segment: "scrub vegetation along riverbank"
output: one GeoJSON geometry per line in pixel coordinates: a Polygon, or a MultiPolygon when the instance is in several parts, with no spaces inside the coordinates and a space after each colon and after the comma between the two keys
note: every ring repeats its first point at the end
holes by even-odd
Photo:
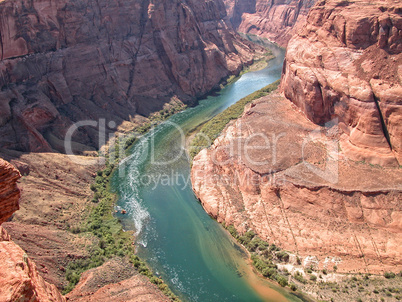
{"type": "MultiPolygon", "coordinates": [[[[275,92],[252,103],[245,111],[240,119],[231,123],[214,142],[213,147],[201,151],[193,160],[192,181],[194,191],[206,211],[217,221],[234,227],[231,233],[250,251],[254,265],[261,274],[285,286],[292,286],[320,301],[372,301],[395,301],[400,299],[401,281],[398,253],[398,239],[390,222],[389,231],[370,217],[377,216],[385,210],[398,212],[399,182],[400,174],[398,169],[371,166],[341,158],[338,162],[338,182],[333,184],[307,173],[301,160],[320,166],[326,159],[327,155],[321,146],[326,144],[327,137],[322,136],[322,142],[311,144],[309,154],[301,155],[303,139],[316,130],[317,126],[303,117],[294,105],[275,92]],[[258,166],[242,154],[247,138],[257,133],[287,134],[277,145],[274,162],[269,151],[257,150],[251,157],[266,160],[266,164],[258,166]],[[364,224],[350,218],[353,207],[360,216],[364,224]],[[374,258],[370,251],[373,246],[382,252],[374,258]],[[360,249],[355,246],[351,240],[355,240],[360,249]],[[215,161],[216,157],[226,161],[215,161]],[[373,210],[373,204],[379,205],[373,210]],[[230,148],[234,143],[237,148],[230,148]]],[[[260,142],[256,141],[253,146],[260,146],[260,142]]]]}
{"type": "Polygon", "coordinates": [[[254,43],[259,44],[268,49],[267,50],[263,55],[255,56],[254,61],[250,66],[245,66],[239,74],[240,75],[232,75],[227,78],[220,86],[220,89],[222,89],[226,86],[231,84],[238,80],[241,76],[249,72],[252,72],[261,70],[267,67],[268,66],[270,61],[275,58],[275,55],[266,47],[269,47],[269,44],[264,44],[256,42],[254,43]]]}
{"type": "MultiPolygon", "coordinates": [[[[178,297],[173,294],[165,283],[159,278],[154,276],[145,263],[136,255],[132,244],[134,239],[133,232],[123,231],[121,223],[112,213],[116,198],[109,188],[109,179],[120,160],[127,156],[132,145],[136,142],[138,137],[148,132],[151,128],[164,121],[176,113],[186,109],[181,103],[176,106],[170,106],[151,115],[148,120],[125,135],[119,135],[119,141],[111,140],[105,151],[107,159],[104,169],[98,171],[90,187],[93,192],[91,203],[88,207],[87,214],[83,219],[82,223],[71,228],[70,231],[75,234],[81,234],[85,237],[89,234],[95,236],[96,240],[89,240],[90,244],[86,247],[90,256],[70,262],[66,268],[66,278],[69,283],[63,293],[68,293],[77,285],[83,272],[102,265],[109,259],[117,257],[128,260],[140,273],[148,277],[152,283],[156,284],[166,295],[174,301],[178,301],[178,297]]],[[[242,99],[211,120],[200,131],[213,139],[219,135],[222,130],[230,120],[238,118],[244,110],[244,106],[253,100],[261,97],[276,89],[279,84],[279,80],[242,99]]],[[[270,60],[272,54],[267,52],[265,60],[270,60]]]]}
{"type": "Polygon", "coordinates": [[[191,141],[188,149],[190,155],[193,159],[202,149],[210,147],[214,140],[219,136],[222,131],[230,121],[239,118],[244,111],[244,107],[249,103],[264,96],[278,88],[280,82],[279,80],[243,98],[225,110],[214,117],[203,125],[199,131],[194,137],[191,141]]]}
{"type": "Polygon", "coordinates": [[[386,271],[383,275],[361,274],[338,274],[336,265],[329,269],[324,269],[320,270],[316,267],[313,258],[311,262],[302,261],[297,255],[283,250],[279,246],[260,239],[252,229],[243,234],[239,234],[233,225],[226,225],[222,224],[228,231],[250,254],[253,265],[258,272],[265,277],[276,282],[283,287],[289,287],[293,294],[304,301],[313,301],[304,294],[308,294],[321,301],[402,301],[402,289],[400,285],[402,281],[402,271],[397,274],[386,271]]]}
{"type": "Polygon", "coordinates": [[[105,166],[94,175],[94,181],[90,186],[92,193],[83,207],[84,211],[80,210],[82,214],[66,226],[74,236],[85,242],[83,247],[84,255],[71,259],[64,265],[62,271],[65,276],[63,283],[67,280],[67,284],[60,287],[65,295],[73,290],[79,282],[83,273],[92,269],[107,265],[110,261],[125,262],[132,270],[147,276],[151,282],[157,285],[167,297],[174,301],[179,300],[161,279],[154,276],[145,263],[135,255],[133,232],[127,232],[123,231],[121,223],[113,214],[113,210],[115,202],[115,195],[110,192],[109,180],[115,168],[121,159],[128,155],[128,149],[136,142],[138,137],[146,133],[153,127],[186,108],[180,101],[175,103],[166,104],[165,108],[143,119],[142,123],[134,125],[126,129],[118,129],[119,134],[106,145],[98,154],[107,158],[105,166]]]}
{"type": "MultiPolygon", "coordinates": [[[[133,245],[133,232],[127,231],[123,231],[121,223],[113,214],[113,208],[117,197],[111,191],[109,185],[110,178],[114,170],[118,165],[119,161],[128,155],[130,148],[136,141],[138,136],[143,135],[156,125],[162,122],[174,114],[184,109],[181,105],[163,110],[150,116],[149,121],[138,127],[131,133],[119,138],[119,143],[116,141],[111,141],[106,153],[109,159],[106,163],[104,169],[98,171],[93,184],[91,184],[91,188],[93,195],[91,199],[92,203],[88,210],[88,214],[81,225],[71,228],[71,231],[76,234],[81,233],[84,235],[90,233],[98,239],[93,242],[87,248],[91,257],[70,262],[66,269],[66,277],[69,283],[65,290],[66,293],[72,290],[78,283],[83,272],[89,269],[103,265],[107,260],[117,257],[128,260],[140,273],[148,277],[152,283],[156,284],[172,301],[179,301],[178,297],[174,295],[165,283],[159,278],[153,275],[151,271],[147,266],[145,262],[135,255],[135,251],[133,245]]],[[[269,85],[264,88],[241,100],[209,122],[213,124],[206,124],[213,128],[205,128],[208,134],[216,137],[230,120],[239,117],[243,111],[245,105],[255,99],[265,95],[278,87],[279,81],[269,85]],[[218,132],[214,133],[207,129],[213,129],[218,132]]]]}
{"type": "Polygon", "coordinates": [[[92,240],[92,243],[86,247],[90,255],[88,258],[78,259],[69,263],[66,269],[66,278],[69,282],[68,286],[64,289],[64,294],[70,292],[78,283],[83,272],[102,265],[107,261],[117,257],[131,264],[133,269],[137,270],[141,274],[149,278],[150,282],[154,284],[169,298],[173,301],[181,301],[170,289],[161,278],[154,275],[145,262],[135,255],[134,236],[133,231],[124,231],[120,222],[113,214],[113,210],[116,199],[116,195],[112,193],[109,184],[110,178],[114,170],[118,165],[120,160],[126,156],[130,148],[137,140],[138,136],[144,134],[154,126],[165,120],[172,115],[184,109],[184,107],[179,106],[167,109],[151,115],[150,121],[138,127],[134,132],[120,139],[119,143],[113,141],[109,147],[107,152],[109,160],[107,160],[104,169],[97,172],[94,183],[92,183],[90,187],[93,192],[92,205],[89,205],[88,214],[80,225],[71,228],[70,231],[75,234],[82,233],[83,237],[90,233],[95,236],[96,240],[92,240]]]}
{"type": "Polygon", "coordinates": [[[135,248],[133,244],[133,232],[123,230],[120,221],[114,217],[112,212],[115,201],[115,195],[110,193],[109,182],[110,177],[117,163],[110,163],[108,162],[103,170],[98,171],[95,181],[90,187],[94,192],[93,205],[85,222],[79,227],[75,227],[70,230],[74,233],[84,233],[89,232],[96,236],[97,240],[87,247],[91,256],[85,259],[79,259],[70,263],[66,270],[66,278],[70,282],[65,292],[71,291],[79,281],[82,273],[89,269],[100,266],[110,259],[117,257],[122,258],[129,262],[139,273],[148,277],[152,284],[156,284],[163,293],[173,301],[180,301],[178,297],[171,291],[161,278],[154,276],[152,272],[148,267],[145,262],[135,255],[135,248]]]}

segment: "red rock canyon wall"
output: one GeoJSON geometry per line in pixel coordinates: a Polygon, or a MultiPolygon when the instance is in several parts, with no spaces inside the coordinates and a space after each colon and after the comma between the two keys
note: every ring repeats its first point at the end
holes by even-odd
{"type": "Polygon", "coordinates": [[[19,209],[19,202],[20,192],[17,186],[17,182],[21,176],[19,172],[16,168],[6,161],[0,158],[0,224],[8,220],[15,211],[19,209]]]}
{"type": "MultiPolygon", "coordinates": [[[[55,286],[48,283],[39,275],[35,264],[31,261],[23,250],[16,244],[11,239],[7,232],[0,225],[0,301],[67,301],[62,296],[55,286]]],[[[0,224],[6,221],[18,208],[20,192],[17,186],[17,182],[21,176],[17,169],[7,162],[0,158],[0,224]]]]}
{"type": "Polygon", "coordinates": [[[286,97],[298,106],[310,120],[321,125],[337,117],[345,132],[340,147],[350,158],[386,166],[399,166],[402,162],[402,7],[400,1],[320,1],[310,12],[305,26],[289,43],[285,61],[282,88],[286,97]]]}
{"type": "Polygon", "coordinates": [[[400,201],[402,197],[401,147],[402,137],[402,90],[401,86],[402,8],[400,1],[318,1],[309,14],[304,28],[289,41],[281,87],[286,98],[278,93],[258,100],[246,108],[242,117],[228,126],[210,148],[202,150],[194,159],[192,170],[193,188],[206,211],[220,222],[234,225],[240,233],[252,229],[261,237],[301,256],[317,256],[323,268],[337,258],[339,271],[350,272],[362,271],[379,272],[390,270],[398,271],[402,268],[401,256],[402,211],[400,201]],[[338,118],[339,124],[319,126],[338,118]]]}
{"type": "MultiPolygon", "coordinates": [[[[209,92],[226,76],[239,72],[243,65],[252,61],[255,48],[239,38],[225,22],[226,11],[222,1],[196,1],[162,0],[96,1],[92,0],[64,1],[40,0],[29,1],[23,0],[13,1],[7,0],[0,2],[0,106],[0,137],[1,147],[23,151],[64,151],[57,142],[64,139],[67,128],[74,122],[81,120],[105,118],[120,124],[133,119],[136,114],[145,115],[162,108],[165,103],[176,100],[191,103],[197,97],[209,92]]],[[[97,131],[92,127],[85,127],[75,135],[74,140],[85,145],[96,147],[97,131]]],[[[111,132],[117,130],[107,128],[111,132]]]]}
{"type": "Polygon", "coordinates": [[[308,11],[314,4],[317,0],[271,0],[267,1],[259,0],[224,0],[227,8],[228,14],[233,25],[239,32],[259,35],[277,43],[282,46],[285,47],[292,36],[305,22],[308,11]]]}

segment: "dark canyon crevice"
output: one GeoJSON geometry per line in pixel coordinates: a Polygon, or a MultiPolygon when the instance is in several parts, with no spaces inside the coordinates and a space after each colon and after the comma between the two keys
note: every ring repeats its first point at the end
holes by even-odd
{"type": "MultiPolygon", "coordinates": [[[[162,1],[132,0],[123,3],[98,0],[67,2],[20,1],[4,1],[0,3],[2,44],[0,68],[0,85],[2,89],[0,95],[0,137],[1,147],[23,151],[64,151],[57,141],[62,141],[67,130],[72,124],[80,120],[98,120],[102,117],[119,125],[125,123],[134,126],[151,113],[159,110],[172,101],[193,104],[197,98],[216,88],[225,77],[239,72],[243,66],[251,63],[256,54],[262,54],[264,50],[241,39],[225,21],[226,12],[222,1],[162,1]],[[16,114],[11,114],[10,103],[12,99],[16,114]],[[23,123],[18,121],[18,116],[22,117],[23,123]]],[[[87,127],[78,130],[72,139],[81,145],[80,149],[94,150],[98,147],[96,129],[87,127]]],[[[110,133],[117,129],[106,129],[110,133]]]]}

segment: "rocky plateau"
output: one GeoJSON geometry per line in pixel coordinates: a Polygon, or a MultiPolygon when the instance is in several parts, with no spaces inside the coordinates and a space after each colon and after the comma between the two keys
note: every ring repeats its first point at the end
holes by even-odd
{"type": "MultiPolygon", "coordinates": [[[[83,120],[105,121],[107,135],[119,131],[126,132],[143,123],[151,113],[171,105],[194,104],[199,97],[218,87],[220,82],[230,75],[239,73],[244,65],[250,64],[266,51],[239,37],[226,20],[226,11],[222,1],[137,0],[111,2],[107,1],[54,1],[50,0],[20,1],[3,0],[0,4],[0,156],[13,164],[0,160],[0,220],[3,224],[0,254],[2,259],[1,301],[66,301],[59,291],[67,287],[66,270],[69,262],[89,257],[86,247],[98,239],[90,237],[84,238],[69,231],[70,227],[79,224],[87,211],[93,193],[89,188],[100,166],[93,162],[93,157],[77,156],[84,164],[73,163],[65,153],[64,139],[69,128],[73,123],[83,120]],[[22,174],[22,178],[17,188],[16,182],[22,174]]],[[[111,261],[86,273],[77,287],[68,297],[71,301],[167,301],[166,297],[130,264],[111,261]]],[[[100,146],[99,131],[97,125],[79,128],[73,136],[73,152],[92,155],[100,146]]]]}
{"type": "Polygon", "coordinates": [[[194,190],[206,211],[220,222],[235,226],[240,233],[252,229],[262,238],[302,257],[317,257],[319,268],[337,266],[340,272],[369,272],[400,271],[402,267],[401,256],[401,215],[402,181],[400,144],[402,140],[401,105],[401,20],[402,8],[399,1],[318,1],[308,15],[306,24],[289,42],[281,84],[282,94],[276,93],[256,101],[246,108],[241,118],[229,124],[210,149],[204,149],[193,159],[192,180],[194,190]]]}

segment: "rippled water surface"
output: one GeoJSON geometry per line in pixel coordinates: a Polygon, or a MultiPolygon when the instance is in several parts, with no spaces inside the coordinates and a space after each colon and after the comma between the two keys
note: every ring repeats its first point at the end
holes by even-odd
{"type": "Polygon", "coordinates": [[[206,214],[195,197],[189,182],[190,168],[189,161],[184,151],[184,143],[182,136],[242,98],[280,78],[284,55],[284,51],[273,46],[273,51],[277,56],[266,69],[245,74],[238,81],[222,90],[219,95],[202,100],[198,106],[175,115],[165,123],[158,126],[134,145],[121,173],[117,172],[113,175],[112,186],[119,196],[118,206],[127,210],[127,215],[120,217],[125,227],[135,230],[137,236],[138,253],[150,265],[154,272],[162,276],[176,294],[186,301],[288,301],[290,295],[282,289],[275,287],[271,284],[258,278],[252,271],[245,254],[220,225],[206,214]]]}

